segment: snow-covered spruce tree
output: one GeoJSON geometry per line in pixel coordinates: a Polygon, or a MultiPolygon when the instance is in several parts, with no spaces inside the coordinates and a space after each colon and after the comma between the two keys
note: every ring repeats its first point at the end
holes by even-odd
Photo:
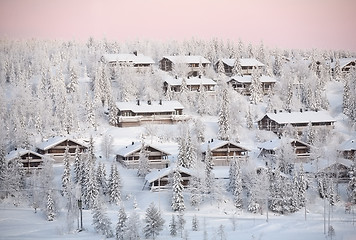
{"type": "Polygon", "coordinates": [[[192,219],[192,231],[198,231],[199,229],[199,223],[196,215],[194,215],[192,219]]]}
{"type": "Polygon", "coordinates": [[[343,99],[343,113],[349,117],[353,121],[351,122],[356,122],[356,74],[356,70],[352,70],[347,76],[345,80],[344,90],[343,99]]]}
{"type": "Polygon", "coordinates": [[[86,112],[87,122],[88,123],[90,127],[94,127],[95,131],[96,129],[96,124],[97,126],[96,119],[93,103],[92,100],[89,95],[89,93],[87,93],[86,96],[85,104],[86,108],[86,112]]]}
{"type": "Polygon", "coordinates": [[[55,207],[55,203],[54,203],[52,190],[49,190],[47,193],[47,199],[46,208],[46,212],[47,220],[49,221],[53,221],[55,217],[55,211],[56,213],[55,207]]]}
{"type": "Polygon", "coordinates": [[[350,173],[350,180],[348,184],[347,189],[348,201],[354,204],[356,203],[356,167],[353,165],[352,165],[350,173]]]}
{"type": "Polygon", "coordinates": [[[271,177],[270,192],[269,203],[269,207],[272,211],[283,214],[291,212],[291,198],[288,194],[288,191],[290,194],[291,185],[288,179],[283,179],[279,170],[277,169],[276,169],[271,177]]]}
{"type": "MultiPolygon", "coordinates": [[[[93,167],[88,167],[86,171],[87,176],[85,177],[84,188],[82,188],[83,197],[84,203],[88,209],[92,209],[97,201],[98,196],[99,194],[99,190],[96,175],[95,177],[95,172],[94,165],[93,167]]],[[[91,164],[86,163],[89,165],[87,166],[91,166],[91,164]]]]}
{"type": "Polygon", "coordinates": [[[101,206],[103,204],[99,203],[96,203],[95,206],[92,211],[93,219],[92,225],[93,225],[95,230],[99,233],[103,235],[108,238],[110,238],[114,236],[113,231],[111,226],[112,224],[110,219],[106,214],[104,210],[101,206]]]}
{"type": "Polygon", "coordinates": [[[113,164],[111,166],[111,170],[109,178],[108,187],[109,202],[111,203],[118,204],[121,202],[121,180],[119,172],[117,168],[117,165],[113,164]]]}
{"type": "Polygon", "coordinates": [[[195,207],[199,209],[200,204],[202,200],[202,198],[203,188],[202,190],[203,185],[201,179],[197,176],[192,176],[191,180],[189,182],[189,189],[191,194],[190,199],[191,206],[195,207]]]}
{"type": "Polygon", "coordinates": [[[201,143],[205,141],[205,126],[203,122],[202,122],[200,118],[198,118],[194,120],[194,126],[193,128],[195,132],[195,134],[199,142],[201,142],[201,143]]]}
{"type": "Polygon", "coordinates": [[[234,63],[234,65],[232,71],[233,76],[239,75],[242,76],[242,68],[240,60],[238,57],[236,57],[234,63]]]}
{"type": "Polygon", "coordinates": [[[116,225],[116,239],[119,240],[124,240],[125,234],[125,233],[127,230],[127,222],[128,218],[124,208],[123,205],[119,210],[118,217],[118,221],[116,225]]]}
{"type": "Polygon", "coordinates": [[[225,230],[223,229],[225,228],[224,225],[221,224],[218,229],[217,233],[219,240],[226,240],[225,230]]]}
{"type": "Polygon", "coordinates": [[[218,132],[218,139],[221,140],[229,140],[230,138],[229,133],[230,135],[230,104],[228,90],[227,88],[224,88],[222,92],[222,100],[221,100],[218,122],[219,129],[218,132]]]}
{"type": "Polygon", "coordinates": [[[196,102],[197,107],[197,111],[200,116],[201,116],[208,113],[209,111],[207,105],[208,104],[206,91],[204,85],[203,87],[202,81],[199,88],[199,92],[197,94],[196,102]]]}
{"type": "Polygon", "coordinates": [[[117,126],[118,124],[118,109],[116,105],[111,101],[109,101],[109,124],[113,126],[117,126]]]}
{"type": "Polygon", "coordinates": [[[183,212],[185,209],[184,199],[183,194],[183,181],[180,173],[178,169],[175,169],[173,173],[172,195],[172,201],[171,206],[173,211],[183,212]]]}
{"type": "Polygon", "coordinates": [[[142,146],[139,155],[139,162],[137,174],[140,177],[145,177],[150,171],[149,160],[144,146],[142,146]]]}
{"type": "Polygon", "coordinates": [[[146,211],[145,224],[146,222],[146,224],[144,228],[144,234],[146,238],[148,238],[152,236],[152,239],[155,239],[163,229],[164,222],[165,222],[161,215],[161,213],[158,209],[153,202],[152,202],[146,211]]]}
{"type": "Polygon", "coordinates": [[[183,236],[183,233],[186,221],[184,218],[183,212],[182,212],[178,214],[177,221],[177,229],[180,233],[182,239],[183,236]]]}
{"type": "Polygon", "coordinates": [[[175,217],[172,213],[172,217],[169,225],[169,231],[171,236],[175,237],[177,234],[177,224],[175,218],[175,217]]]}
{"type": "Polygon", "coordinates": [[[271,89],[269,89],[267,95],[267,100],[266,113],[271,113],[273,112],[275,108],[273,103],[272,101],[273,93],[271,89]]]}
{"type": "Polygon", "coordinates": [[[340,81],[342,77],[341,71],[340,60],[338,59],[336,59],[334,69],[333,76],[336,81],[340,81]]]}
{"type": "Polygon", "coordinates": [[[140,233],[141,225],[140,221],[139,216],[136,211],[132,211],[127,221],[127,230],[125,233],[125,235],[124,239],[133,240],[139,240],[140,238],[140,233]]]}
{"type": "Polygon", "coordinates": [[[111,152],[112,152],[112,148],[113,140],[112,136],[108,134],[105,134],[102,139],[101,145],[101,149],[106,160],[109,160],[111,152]]]}
{"type": "Polygon", "coordinates": [[[106,194],[108,190],[106,174],[105,166],[101,163],[99,161],[99,163],[96,170],[96,177],[99,189],[99,193],[102,194],[106,195],[106,194]]]}
{"type": "Polygon", "coordinates": [[[205,167],[205,181],[206,193],[211,193],[214,185],[214,173],[212,172],[213,166],[213,161],[211,151],[209,145],[204,159],[205,167]]]}
{"type": "Polygon", "coordinates": [[[254,69],[251,76],[251,85],[249,91],[250,89],[250,101],[251,103],[256,105],[261,102],[263,101],[263,93],[262,84],[260,80],[260,74],[258,70],[254,69]]]}
{"type": "Polygon", "coordinates": [[[246,126],[248,129],[252,129],[253,127],[253,122],[252,115],[250,110],[250,106],[246,115],[246,126]]]}
{"type": "Polygon", "coordinates": [[[7,165],[4,173],[5,175],[4,180],[2,183],[4,189],[3,189],[5,197],[7,197],[10,195],[14,196],[18,196],[21,192],[25,185],[25,177],[24,179],[25,174],[23,170],[23,166],[21,162],[20,161],[20,157],[16,157],[16,158],[6,163],[7,165]]]}
{"type": "Polygon", "coordinates": [[[221,60],[219,60],[218,63],[217,71],[219,75],[221,75],[225,74],[225,70],[223,61],[221,60]]]}
{"type": "Polygon", "coordinates": [[[79,183],[81,184],[82,177],[81,174],[83,170],[82,171],[83,165],[82,154],[80,152],[79,146],[77,146],[75,151],[74,164],[74,183],[79,183]]]}
{"type": "Polygon", "coordinates": [[[6,178],[7,168],[7,166],[5,156],[5,150],[3,146],[1,144],[0,147],[0,189],[5,189],[4,183],[6,178]]]}
{"type": "Polygon", "coordinates": [[[274,59],[273,70],[273,74],[278,77],[281,76],[282,68],[282,64],[280,52],[279,52],[277,48],[275,51],[274,59]]]}
{"type": "Polygon", "coordinates": [[[187,168],[187,146],[185,136],[180,136],[178,140],[178,150],[179,150],[177,158],[177,166],[179,166],[187,168]]]}
{"type": "Polygon", "coordinates": [[[295,162],[296,156],[295,151],[292,145],[291,144],[291,140],[288,138],[283,138],[282,137],[280,146],[276,151],[276,158],[277,166],[279,167],[280,171],[286,174],[290,174],[293,168],[295,162]]]}
{"type": "Polygon", "coordinates": [[[234,182],[232,183],[233,187],[233,190],[232,188],[234,206],[239,209],[243,208],[242,207],[242,180],[241,176],[242,174],[239,162],[235,157],[234,160],[235,162],[233,171],[234,179],[233,177],[234,182]]]}
{"type": "Polygon", "coordinates": [[[196,163],[197,156],[196,151],[196,150],[192,141],[191,132],[188,130],[186,142],[186,168],[192,168],[196,163]]]}
{"type": "Polygon", "coordinates": [[[69,149],[68,145],[65,149],[64,158],[63,157],[64,171],[62,177],[62,195],[66,197],[70,197],[71,189],[71,179],[70,170],[71,172],[70,165],[70,161],[69,149]]]}
{"type": "Polygon", "coordinates": [[[295,172],[294,181],[294,188],[296,191],[296,198],[298,202],[298,208],[304,207],[306,203],[306,194],[308,183],[308,181],[304,174],[304,170],[302,165],[300,165],[299,170],[295,172]]]}

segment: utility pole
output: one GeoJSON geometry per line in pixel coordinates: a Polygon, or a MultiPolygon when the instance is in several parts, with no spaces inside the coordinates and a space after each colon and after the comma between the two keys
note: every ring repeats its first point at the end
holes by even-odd
{"type": "Polygon", "coordinates": [[[326,234],[326,221],[325,214],[326,216],[325,202],[325,195],[324,198],[324,215],[323,213],[324,221],[324,234],[326,234]]]}
{"type": "Polygon", "coordinates": [[[80,216],[80,226],[79,231],[80,233],[83,229],[82,213],[82,200],[80,199],[78,199],[78,205],[80,216]]]}

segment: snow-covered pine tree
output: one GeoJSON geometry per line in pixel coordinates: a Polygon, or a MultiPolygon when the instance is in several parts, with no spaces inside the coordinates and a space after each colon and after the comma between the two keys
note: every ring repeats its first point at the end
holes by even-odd
{"type": "Polygon", "coordinates": [[[208,111],[207,105],[208,101],[207,100],[207,96],[205,88],[201,82],[199,89],[199,93],[198,91],[196,100],[197,106],[197,111],[200,116],[201,116],[207,113],[208,111]]]}
{"type": "Polygon", "coordinates": [[[54,203],[52,190],[49,190],[47,193],[47,199],[46,208],[46,212],[47,220],[49,221],[53,221],[55,217],[55,211],[56,213],[55,207],[55,203],[54,203]]]}
{"type": "Polygon", "coordinates": [[[222,98],[220,106],[220,109],[218,117],[218,124],[219,128],[218,133],[218,139],[221,140],[229,140],[230,138],[230,104],[228,90],[227,88],[224,88],[222,92],[222,98]]]}
{"type": "Polygon", "coordinates": [[[177,224],[175,218],[175,217],[172,213],[172,217],[169,225],[169,231],[171,236],[175,237],[177,234],[177,224]]]}
{"type": "Polygon", "coordinates": [[[82,153],[81,155],[80,150],[78,144],[75,151],[74,164],[74,183],[80,183],[81,185],[82,176],[81,176],[83,169],[82,171],[83,166],[82,153]]]}
{"type": "Polygon", "coordinates": [[[350,180],[348,184],[347,189],[348,201],[354,204],[356,203],[356,169],[355,165],[352,165],[351,167],[350,176],[350,180]]]}
{"type": "Polygon", "coordinates": [[[177,158],[177,166],[185,167],[186,168],[188,164],[187,163],[187,145],[185,136],[181,136],[178,140],[178,150],[179,150],[177,158]]]}
{"type": "Polygon", "coordinates": [[[269,89],[267,95],[267,102],[266,113],[272,113],[274,110],[275,109],[272,101],[273,93],[271,89],[269,89]]]}
{"type": "Polygon", "coordinates": [[[242,179],[241,175],[242,175],[240,164],[238,160],[234,157],[235,164],[232,165],[235,166],[232,174],[234,175],[233,179],[234,181],[232,184],[233,188],[232,189],[234,206],[239,209],[243,208],[242,207],[242,179]]]}
{"type": "Polygon", "coordinates": [[[146,224],[144,228],[144,234],[146,238],[148,238],[152,236],[152,239],[155,239],[163,229],[164,222],[165,222],[161,215],[161,213],[158,209],[153,202],[152,202],[146,211],[145,224],[146,222],[146,224]]]}
{"type": "Polygon", "coordinates": [[[260,76],[261,78],[259,71],[256,69],[254,69],[251,76],[251,85],[249,91],[250,89],[250,101],[251,103],[256,105],[259,103],[263,101],[263,93],[262,84],[260,80],[260,76]]]}
{"type": "Polygon", "coordinates": [[[336,59],[334,69],[333,76],[336,81],[340,81],[342,77],[341,75],[341,71],[340,60],[338,59],[336,59]]]}
{"type": "Polygon", "coordinates": [[[106,160],[109,160],[111,152],[112,152],[112,148],[113,140],[112,136],[108,134],[105,134],[103,137],[101,144],[101,149],[106,160]]]}
{"type": "MultiPolygon", "coordinates": [[[[0,147],[0,189],[4,190],[5,189],[5,185],[4,184],[6,180],[7,170],[7,166],[5,156],[5,150],[3,146],[1,144],[0,147]]],[[[3,198],[3,192],[0,193],[1,198],[3,198]]]]}
{"type": "Polygon", "coordinates": [[[217,71],[219,75],[221,75],[225,74],[225,70],[223,61],[221,60],[219,60],[218,63],[217,71]]]}
{"type": "Polygon", "coordinates": [[[296,173],[294,181],[295,187],[297,193],[296,195],[298,202],[298,207],[300,208],[305,206],[306,202],[306,193],[308,185],[308,181],[304,174],[303,164],[302,166],[301,164],[297,172],[296,173]]]}
{"type": "Polygon", "coordinates": [[[145,177],[150,171],[149,160],[146,152],[145,149],[144,145],[142,145],[139,155],[139,162],[137,174],[140,177],[145,177]]]}
{"type": "Polygon", "coordinates": [[[118,221],[116,227],[116,239],[119,240],[124,240],[125,234],[125,233],[127,230],[127,222],[128,218],[124,208],[122,205],[121,208],[119,210],[118,217],[118,221]]]}
{"type": "Polygon", "coordinates": [[[213,162],[210,146],[208,146],[204,160],[205,166],[205,177],[206,191],[207,193],[211,193],[214,185],[214,173],[212,172],[213,166],[213,162]]]}
{"type": "Polygon", "coordinates": [[[197,157],[196,154],[196,150],[192,141],[191,133],[188,129],[187,136],[186,143],[185,141],[186,147],[186,168],[191,168],[195,165],[197,157]]]}
{"type": "Polygon", "coordinates": [[[173,211],[183,212],[185,209],[184,199],[183,194],[183,180],[180,173],[178,169],[175,169],[173,173],[172,195],[172,201],[171,206],[173,211]]]}
{"type": "Polygon", "coordinates": [[[183,237],[183,233],[186,221],[184,218],[184,216],[183,212],[181,212],[178,214],[177,225],[177,230],[180,231],[181,238],[183,237]]]}
{"type": "Polygon", "coordinates": [[[96,130],[96,124],[97,126],[95,113],[92,100],[90,97],[88,91],[86,94],[86,98],[85,102],[86,110],[87,123],[96,130]]]}
{"type": "Polygon", "coordinates": [[[121,201],[121,180],[119,172],[116,165],[112,163],[111,168],[111,172],[109,178],[108,189],[109,201],[110,203],[119,204],[121,201]]]}
{"type": "Polygon", "coordinates": [[[62,195],[69,198],[70,197],[71,189],[71,179],[70,170],[71,172],[70,165],[70,161],[69,148],[68,145],[65,149],[64,157],[63,159],[64,167],[64,171],[62,177],[62,195]]]}
{"type": "Polygon", "coordinates": [[[250,110],[250,106],[246,115],[246,126],[248,129],[252,129],[253,127],[253,122],[252,115],[250,110]]]}
{"type": "Polygon", "coordinates": [[[94,225],[94,229],[99,233],[103,235],[107,238],[110,238],[114,236],[113,231],[111,225],[112,224],[110,219],[106,214],[104,210],[101,206],[103,204],[99,203],[96,203],[95,206],[92,211],[93,219],[92,225],[94,225]]]}
{"type": "MultiPolygon", "coordinates": [[[[97,180],[95,175],[95,171],[94,167],[88,167],[86,171],[87,176],[85,177],[84,188],[82,188],[83,192],[83,197],[84,203],[88,209],[92,209],[97,201],[98,196],[99,194],[99,190],[97,180]]],[[[94,166],[92,165],[87,163],[88,166],[94,166]]]]}
{"type": "Polygon", "coordinates": [[[99,163],[97,167],[96,173],[96,177],[99,189],[99,193],[102,194],[106,195],[106,194],[108,190],[106,175],[105,165],[100,162],[99,163]]]}
{"type": "Polygon", "coordinates": [[[196,215],[194,215],[192,219],[192,231],[198,231],[199,229],[199,223],[198,219],[196,215]]]}
{"type": "Polygon", "coordinates": [[[127,232],[126,230],[124,239],[133,240],[139,240],[140,238],[140,232],[141,226],[139,216],[136,211],[132,211],[127,221],[127,232]]]}
{"type": "Polygon", "coordinates": [[[290,204],[290,198],[287,193],[287,191],[291,191],[288,185],[288,181],[290,181],[286,179],[282,179],[281,172],[277,169],[276,169],[271,177],[270,191],[270,195],[268,203],[269,203],[269,207],[272,211],[283,214],[288,213],[291,205],[290,204]]]}
{"type": "Polygon", "coordinates": [[[191,194],[190,199],[191,206],[196,207],[199,209],[200,204],[202,200],[202,194],[203,192],[202,187],[202,183],[201,179],[197,176],[192,176],[191,180],[189,182],[189,189],[191,194]]]}
{"type": "Polygon", "coordinates": [[[233,76],[239,75],[242,76],[242,68],[241,63],[239,58],[235,58],[235,59],[232,71],[233,76]]]}
{"type": "Polygon", "coordinates": [[[282,68],[282,64],[280,52],[276,49],[275,52],[274,59],[273,70],[273,74],[278,77],[281,76],[282,68]]]}
{"type": "Polygon", "coordinates": [[[118,109],[116,105],[111,101],[109,101],[109,124],[113,126],[117,126],[118,122],[118,109]]]}

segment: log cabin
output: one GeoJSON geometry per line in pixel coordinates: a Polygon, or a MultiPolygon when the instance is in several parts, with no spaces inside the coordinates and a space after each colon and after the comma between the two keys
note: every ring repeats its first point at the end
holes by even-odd
{"type": "MultiPolygon", "coordinates": [[[[310,154],[312,146],[306,143],[296,139],[291,139],[287,138],[289,139],[283,139],[290,144],[293,149],[296,157],[296,162],[306,162],[310,160],[310,154]]],[[[260,150],[258,157],[271,157],[273,160],[276,156],[276,152],[280,149],[283,144],[283,142],[281,138],[276,138],[269,141],[260,144],[258,147],[260,150]]]]}
{"type": "Polygon", "coordinates": [[[27,173],[32,173],[33,171],[42,169],[42,164],[43,166],[44,161],[55,161],[51,158],[43,155],[30,150],[22,149],[17,149],[7,154],[5,158],[7,162],[10,162],[16,159],[20,159],[19,160],[22,165],[23,170],[27,173]]]}
{"type": "Polygon", "coordinates": [[[132,169],[138,169],[139,165],[139,159],[142,150],[149,161],[149,167],[152,169],[160,169],[168,167],[169,163],[168,157],[171,155],[165,151],[160,149],[157,147],[150,144],[139,142],[132,142],[132,144],[124,147],[118,150],[116,154],[116,160],[120,163],[127,168],[132,169]]]}
{"type": "MultiPolygon", "coordinates": [[[[188,91],[195,92],[200,92],[202,87],[203,89],[204,87],[204,91],[210,94],[215,93],[215,88],[217,84],[214,80],[198,75],[200,76],[194,77],[190,77],[184,78],[184,80],[188,89],[188,91]]],[[[164,90],[167,94],[168,89],[169,90],[176,93],[181,91],[182,84],[183,82],[183,78],[179,77],[166,76],[164,83],[164,90]]]]}
{"type": "MultiPolygon", "coordinates": [[[[241,75],[251,75],[255,69],[259,70],[261,72],[265,69],[265,65],[256,59],[254,58],[239,58],[242,71],[241,75]]],[[[233,74],[233,69],[236,59],[228,58],[222,58],[217,61],[214,65],[215,70],[217,71],[219,62],[221,60],[224,66],[224,71],[227,76],[232,76],[233,74]]]]}
{"type": "Polygon", "coordinates": [[[139,71],[147,70],[151,70],[151,69],[155,62],[154,61],[151,57],[146,56],[142,54],[137,54],[139,53],[135,52],[132,54],[105,54],[101,57],[101,61],[108,65],[112,68],[117,67],[126,67],[133,68],[139,71]]]}
{"type": "MultiPolygon", "coordinates": [[[[227,82],[227,84],[233,88],[236,91],[242,94],[242,95],[246,95],[249,96],[250,94],[251,79],[252,79],[251,75],[245,75],[241,76],[239,75],[235,75],[230,78],[227,82]]],[[[264,94],[266,95],[269,91],[273,89],[274,86],[277,81],[273,78],[265,75],[261,75],[259,79],[262,85],[262,89],[264,94]]]]}
{"type": "Polygon", "coordinates": [[[188,72],[188,76],[198,76],[200,71],[204,72],[207,67],[209,67],[211,62],[205,58],[201,56],[194,55],[180,55],[176,56],[163,56],[163,57],[159,62],[159,66],[161,70],[169,72],[173,71],[176,68],[181,66],[178,65],[181,65],[186,68],[188,72]]]}
{"type": "Polygon", "coordinates": [[[248,153],[250,150],[240,145],[240,144],[229,141],[224,141],[216,139],[212,139],[205,143],[201,146],[203,158],[203,162],[205,159],[208,149],[210,149],[211,154],[214,166],[229,166],[232,159],[234,158],[240,161],[246,162],[248,158],[248,153]]]}
{"type": "Polygon", "coordinates": [[[188,120],[190,118],[183,113],[184,106],[177,101],[146,101],[148,102],[138,100],[135,102],[117,102],[116,105],[118,109],[118,120],[117,127],[129,127],[138,126],[149,123],[156,124],[173,124],[182,121],[188,120]]]}
{"type": "Polygon", "coordinates": [[[68,147],[70,156],[70,160],[74,160],[76,148],[78,147],[79,148],[79,152],[82,153],[87,150],[87,146],[86,145],[75,140],[64,137],[58,136],[57,137],[53,137],[37,145],[37,152],[41,154],[49,156],[55,160],[55,162],[62,162],[63,160],[66,148],[68,147]]]}
{"type": "Polygon", "coordinates": [[[339,154],[342,158],[352,160],[356,165],[356,141],[355,137],[344,142],[339,146],[338,150],[339,154]]]}
{"type": "Polygon", "coordinates": [[[329,130],[333,129],[334,125],[336,121],[335,119],[331,117],[327,111],[304,111],[302,110],[298,112],[290,112],[292,111],[283,112],[279,111],[278,113],[275,109],[274,113],[268,113],[264,115],[261,119],[257,121],[260,130],[264,130],[271,131],[277,134],[281,135],[287,125],[290,124],[295,128],[298,134],[302,134],[305,129],[307,128],[309,123],[311,123],[313,129],[329,129],[329,130]]]}
{"type": "Polygon", "coordinates": [[[351,72],[351,71],[356,69],[356,58],[343,58],[335,60],[330,63],[330,66],[333,74],[338,61],[340,68],[342,74],[344,75],[351,72]]]}
{"type": "Polygon", "coordinates": [[[182,186],[187,187],[192,176],[198,175],[193,171],[195,170],[184,168],[185,167],[170,166],[170,167],[162,169],[158,169],[153,171],[146,175],[145,180],[145,182],[143,188],[148,187],[152,191],[157,191],[171,189],[170,181],[173,174],[176,170],[180,172],[182,179],[182,186]]]}

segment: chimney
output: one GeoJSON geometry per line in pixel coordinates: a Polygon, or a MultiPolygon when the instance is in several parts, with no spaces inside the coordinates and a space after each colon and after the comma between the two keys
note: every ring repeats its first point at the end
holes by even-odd
{"type": "Polygon", "coordinates": [[[132,142],[132,145],[134,145],[134,142],[132,142]]]}
{"type": "Polygon", "coordinates": [[[175,79],[178,79],[178,77],[179,76],[175,75],[175,79]]]}
{"type": "Polygon", "coordinates": [[[147,104],[148,102],[148,105],[151,105],[151,100],[148,100],[147,104]]]}
{"type": "Polygon", "coordinates": [[[303,109],[301,107],[300,110],[301,114],[303,111],[303,109]]]}
{"type": "Polygon", "coordinates": [[[162,99],[159,100],[159,105],[162,105],[162,99]]]}
{"type": "Polygon", "coordinates": [[[214,139],[211,139],[211,141],[212,143],[214,139]]]}
{"type": "Polygon", "coordinates": [[[138,98],[137,103],[137,105],[140,105],[140,100],[138,98]]]}
{"type": "Polygon", "coordinates": [[[136,50],[132,53],[136,56],[138,55],[138,54],[137,50],[136,50]]]}
{"type": "Polygon", "coordinates": [[[199,79],[201,79],[201,77],[203,76],[199,75],[199,79]]]}
{"type": "Polygon", "coordinates": [[[288,109],[288,112],[291,113],[291,109],[288,109]]]}
{"type": "Polygon", "coordinates": [[[274,113],[277,114],[277,110],[275,109],[274,108],[274,113]]]}

